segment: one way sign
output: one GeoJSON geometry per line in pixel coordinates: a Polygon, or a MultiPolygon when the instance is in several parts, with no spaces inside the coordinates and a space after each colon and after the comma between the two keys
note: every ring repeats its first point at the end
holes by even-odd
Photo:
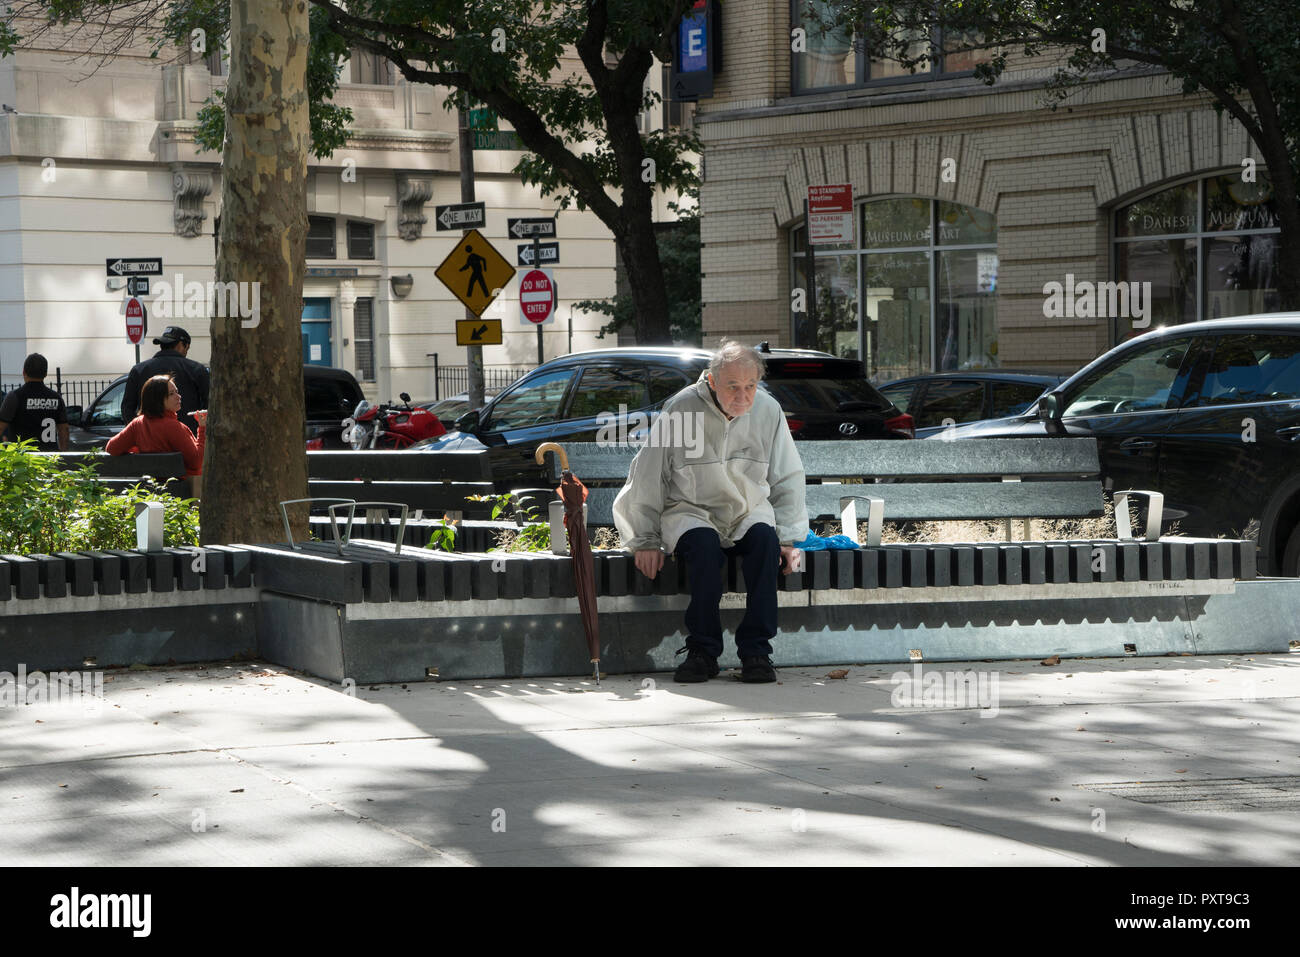
{"type": "Polygon", "coordinates": [[[516,239],[538,237],[550,238],[556,236],[556,217],[535,217],[533,218],[507,218],[507,231],[509,236],[516,239]]]}
{"type": "Polygon", "coordinates": [[[473,229],[485,229],[485,202],[473,202],[471,203],[437,206],[435,210],[435,221],[438,230],[473,229]]]}
{"type": "MultiPolygon", "coordinates": [[[[554,265],[560,263],[559,242],[535,244],[538,252],[541,265],[554,265]]],[[[517,246],[517,264],[524,266],[534,265],[534,244],[517,246]]]]}
{"type": "Polygon", "coordinates": [[[162,275],[162,258],[132,259],[117,258],[106,260],[106,275],[111,276],[140,275],[162,275]]]}

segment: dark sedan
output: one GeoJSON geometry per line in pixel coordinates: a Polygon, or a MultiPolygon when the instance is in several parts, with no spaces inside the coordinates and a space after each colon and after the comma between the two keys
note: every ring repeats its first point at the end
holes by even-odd
{"type": "Polygon", "coordinates": [[[1195,536],[1240,535],[1254,520],[1259,522],[1259,566],[1266,573],[1300,576],[1300,313],[1212,320],[1162,328],[1123,343],[1087,365],[1021,415],[944,430],[929,440],[1002,437],[1089,436],[1097,438],[1103,478],[1111,489],[1151,489],[1165,494],[1165,521],[1177,520],[1182,533],[1195,536]]]}
{"type": "MultiPolygon", "coordinates": [[[[511,385],[479,411],[469,412],[455,423],[456,432],[417,444],[416,449],[488,448],[495,480],[503,487],[545,484],[549,476],[533,461],[533,452],[543,442],[593,442],[608,438],[622,442],[646,428],[653,413],[671,396],[699,379],[712,357],[709,351],[695,348],[639,347],[584,352],[548,361],[511,385]]],[[[809,350],[761,350],[768,370],[760,386],[779,402],[795,439],[914,438],[912,420],[867,383],[863,363],[809,350]]]]}
{"type": "Polygon", "coordinates": [[[1022,413],[1044,392],[1058,385],[1068,377],[1066,373],[991,370],[937,373],[895,380],[879,387],[879,391],[901,410],[913,415],[917,438],[927,438],[945,427],[982,420],[1012,416],[1022,413]]]}

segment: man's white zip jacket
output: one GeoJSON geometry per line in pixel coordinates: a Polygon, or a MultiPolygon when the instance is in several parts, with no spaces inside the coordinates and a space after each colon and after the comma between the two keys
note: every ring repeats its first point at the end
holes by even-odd
{"type": "Polygon", "coordinates": [[[661,547],[672,553],[682,535],[695,527],[710,527],[717,531],[723,548],[736,543],[756,523],[773,525],[781,545],[801,541],[808,535],[804,470],[779,403],[760,389],[749,412],[729,421],[715,402],[704,373],[698,382],[669,398],[651,429],[647,443],[633,459],[628,480],[613,505],[614,520],[624,548],[634,551],[661,547]]]}

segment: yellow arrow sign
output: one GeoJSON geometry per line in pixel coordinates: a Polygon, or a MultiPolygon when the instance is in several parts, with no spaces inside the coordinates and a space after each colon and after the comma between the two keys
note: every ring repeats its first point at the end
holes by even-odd
{"type": "Polygon", "coordinates": [[[479,319],[477,320],[456,320],[457,345],[463,346],[495,344],[502,344],[502,324],[500,319],[479,319]]]}
{"type": "Polygon", "coordinates": [[[476,230],[471,230],[461,240],[434,273],[470,311],[480,316],[513,277],[517,270],[476,230]]]}

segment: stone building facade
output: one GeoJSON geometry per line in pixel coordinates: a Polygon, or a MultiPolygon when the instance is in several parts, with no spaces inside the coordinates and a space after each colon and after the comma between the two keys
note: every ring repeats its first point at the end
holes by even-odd
{"type": "MultiPolygon", "coordinates": [[[[130,369],[136,355],[124,332],[123,289],[107,289],[106,261],[119,257],[161,257],[164,271],[152,284],[207,283],[215,278],[215,229],[221,194],[220,155],[199,150],[194,140],[198,110],[224,82],[229,63],[217,54],[164,64],[138,46],[103,64],[43,48],[26,49],[0,62],[0,263],[0,374],[12,385],[28,352],[40,351],[66,376],[112,376],[130,369]]],[[[358,53],[346,68],[336,102],[353,110],[354,124],[345,146],[326,159],[310,158],[307,202],[310,219],[303,319],[304,361],[349,369],[371,397],[388,398],[405,389],[417,398],[434,395],[433,363],[464,366],[467,351],[455,341],[455,324],[465,310],[433,274],[462,234],[435,228],[434,206],[461,202],[456,112],[444,108],[445,90],[394,78],[387,66],[358,53]]],[[[615,291],[615,247],[610,232],[592,213],[571,210],[557,213],[561,263],[553,268],[559,292],[555,322],[544,327],[546,357],[611,344],[595,337],[604,319],[572,309],[573,301],[610,297],[615,291]]],[[[475,150],[476,198],[486,204],[486,238],[515,266],[517,243],[506,238],[507,217],[556,216],[557,206],[509,172],[521,154],[514,150],[475,150]]],[[[517,275],[484,315],[502,320],[504,343],[483,347],[487,366],[532,365],[537,360],[536,329],[520,317],[517,275]]],[[[153,292],[143,298],[151,313],[143,355],[153,354],[149,339],[171,321],[183,326],[194,336],[192,356],[206,362],[210,356],[206,308],[169,316],[153,292]]],[[[662,197],[657,213],[672,218],[662,197]]]]}
{"type": "Polygon", "coordinates": [[[1201,96],[1185,96],[1166,74],[1138,65],[1099,77],[1054,111],[1045,107],[1044,82],[1054,71],[1052,59],[1012,57],[1006,75],[991,88],[972,76],[972,53],[912,76],[890,63],[870,63],[845,39],[818,32],[806,13],[821,0],[752,0],[728,5],[723,27],[724,67],[696,119],[704,145],[704,182],[701,194],[705,341],[727,336],[820,348],[864,359],[877,381],[923,372],[994,367],[1072,371],[1126,337],[1156,325],[1276,309],[1271,259],[1278,227],[1266,174],[1243,129],[1201,96]],[[803,229],[808,186],[851,183],[854,204],[851,242],[814,247],[816,286],[809,282],[803,229]],[[799,310],[814,290],[816,312],[799,310]]]}

